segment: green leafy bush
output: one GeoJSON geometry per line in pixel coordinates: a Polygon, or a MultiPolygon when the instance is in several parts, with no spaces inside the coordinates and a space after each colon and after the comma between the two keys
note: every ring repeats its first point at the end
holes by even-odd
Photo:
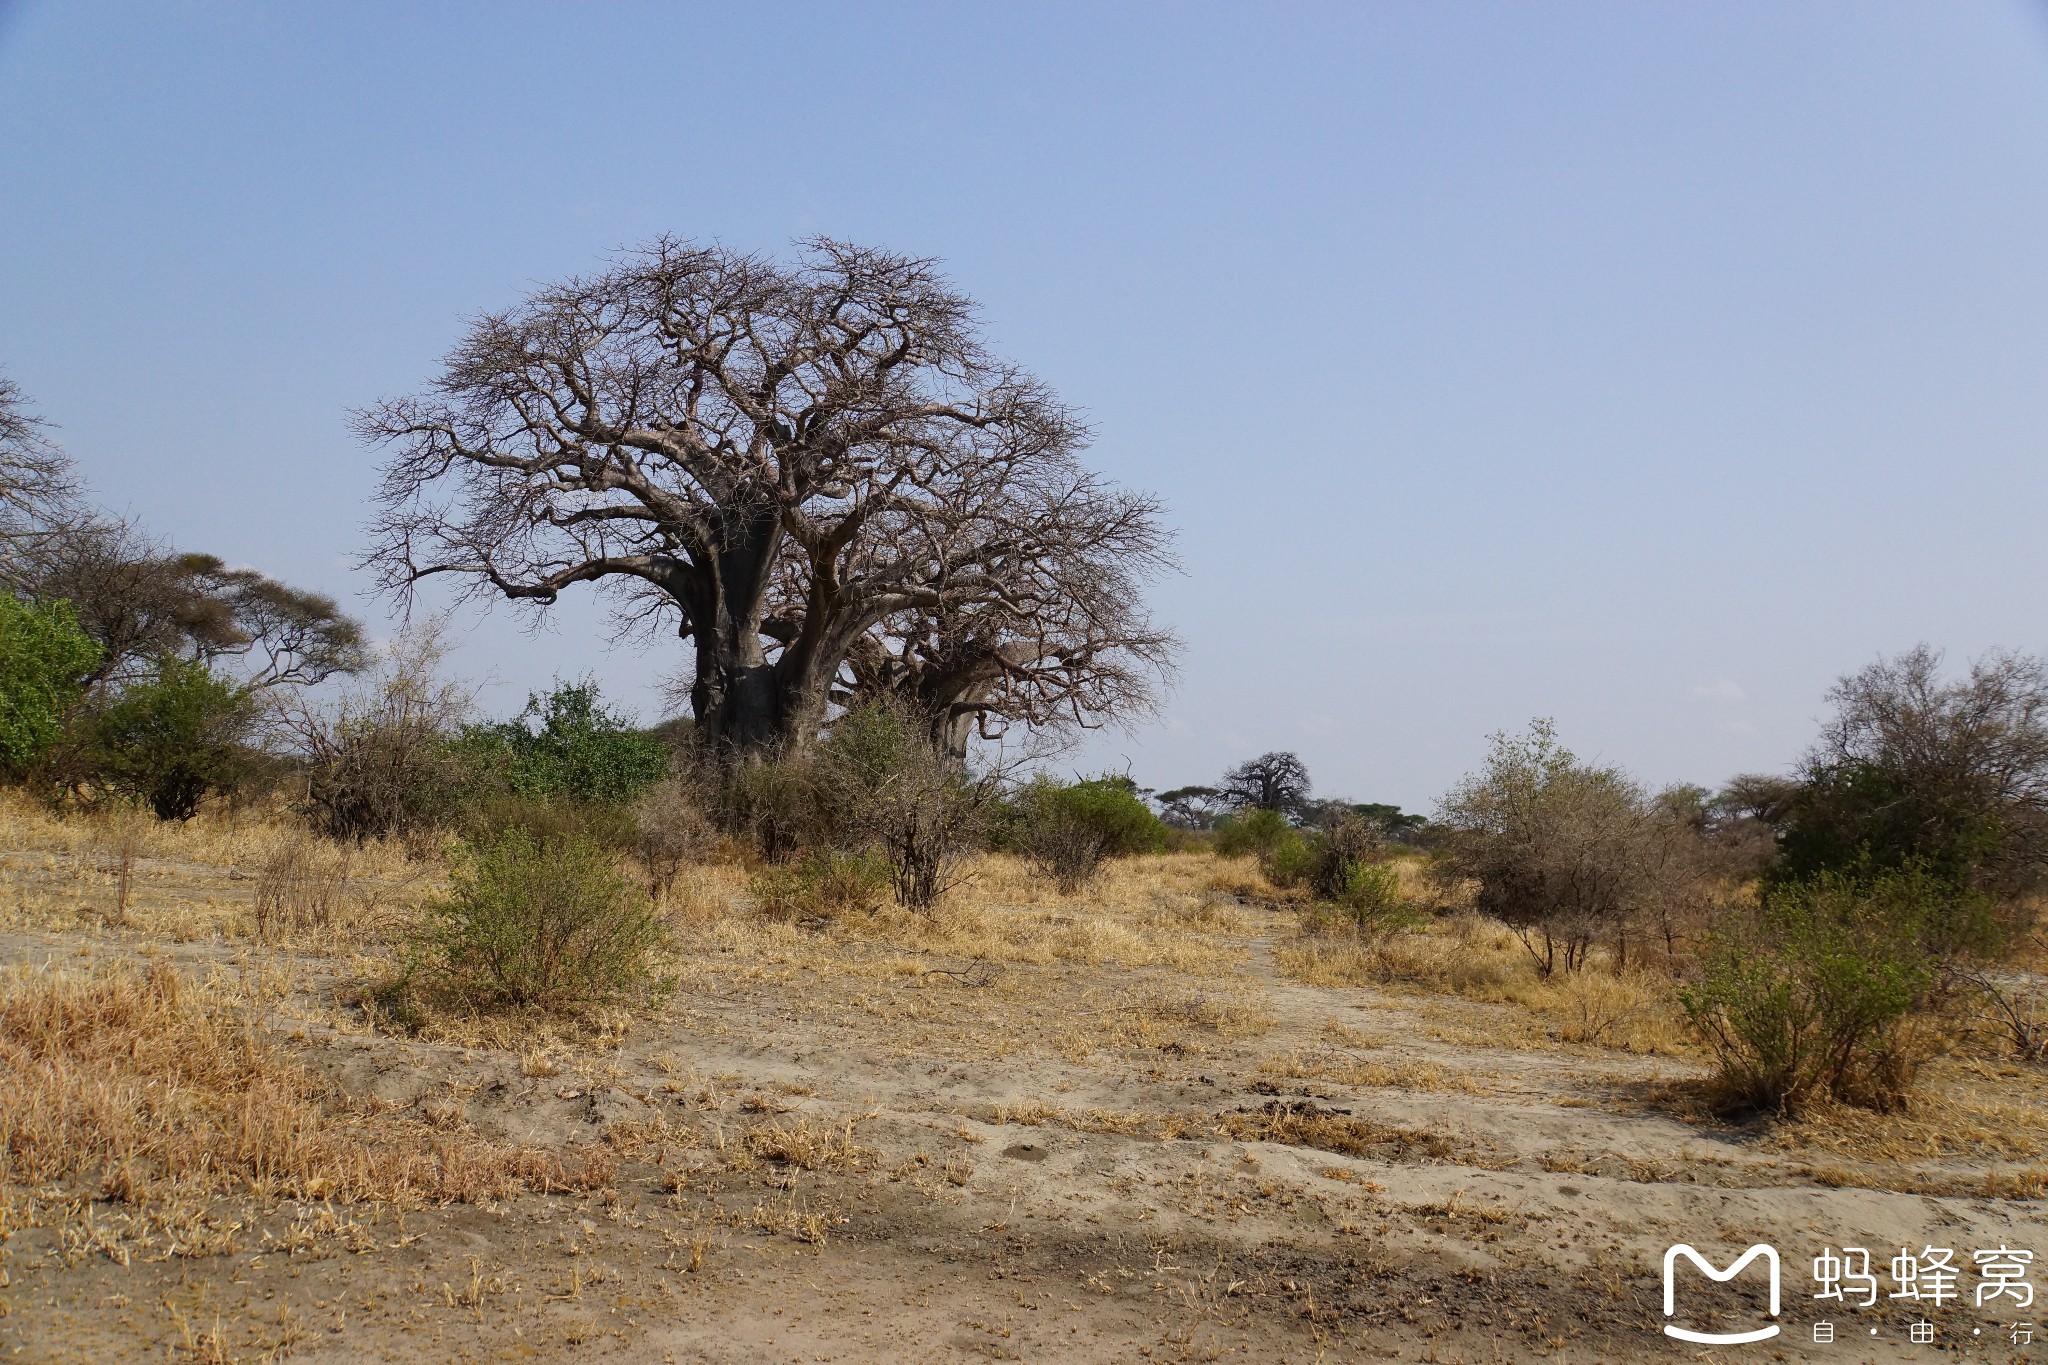
{"type": "Polygon", "coordinates": [[[476,784],[487,790],[496,789],[528,801],[596,803],[630,803],[668,775],[671,757],[667,745],[605,707],[595,684],[562,684],[546,696],[532,696],[520,716],[510,721],[467,727],[461,745],[476,784]]]}
{"type": "Polygon", "coordinates": [[[1314,842],[1300,831],[1289,828],[1268,844],[1259,859],[1263,874],[1274,887],[1285,889],[1311,885],[1321,867],[1322,857],[1314,842]]]}
{"type": "Polygon", "coordinates": [[[1356,867],[1344,892],[1335,898],[1313,902],[1303,910],[1303,931],[1313,934],[1342,930],[1353,933],[1375,943],[1382,943],[1404,931],[1417,929],[1427,922],[1427,914],[1402,895],[1398,875],[1392,864],[1363,864],[1356,867]]]}
{"type": "Polygon", "coordinates": [[[63,734],[66,719],[83,695],[86,680],[100,656],[100,648],[80,629],[74,610],[65,602],[24,603],[7,593],[0,593],[0,776],[16,781],[26,776],[49,754],[63,734]]]}
{"type": "Polygon", "coordinates": [[[890,895],[896,874],[888,861],[870,852],[814,851],[793,862],[767,866],[749,881],[758,912],[767,918],[815,925],[826,923],[849,914],[873,914],[890,895]]]}
{"type": "Polygon", "coordinates": [[[997,792],[992,780],[976,777],[934,745],[928,717],[901,701],[882,699],[862,704],[838,718],[816,751],[812,767],[819,810],[842,848],[878,850],[893,870],[898,903],[927,914],[957,881],[962,859],[980,840],[997,792]]]}
{"type": "Polygon", "coordinates": [[[1944,677],[1941,655],[1923,645],[1843,677],[1827,694],[1834,710],[1802,764],[1801,779],[1768,811],[1781,849],[1771,880],[1796,881],[1821,871],[1915,867],[1997,897],[2013,921],[2031,919],[2030,899],[2048,887],[2048,660],[1994,650],[1977,659],[1962,677],[1944,677]]]}
{"type": "Polygon", "coordinates": [[[581,834],[540,839],[527,829],[511,828],[468,847],[458,863],[446,894],[434,903],[425,941],[436,976],[461,1000],[476,1007],[560,1010],[610,1003],[649,986],[655,956],[668,937],[646,893],[619,872],[613,852],[581,834]]]}
{"type": "Polygon", "coordinates": [[[1040,775],[1022,788],[1014,798],[1012,841],[1063,894],[1072,894],[1084,886],[1107,860],[1163,850],[1168,830],[1144,803],[1128,778],[1113,775],[1067,784],[1040,775]]]}
{"type": "Polygon", "coordinates": [[[160,661],[151,677],[126,689],[98,718],[93,733],[93,765],[100,781],[113,792],[147,802],[159,819],[189,820],[208,793],[231,788],[247,768],[249,754],[244,744],[255,718],[255,703],[248,690],[214,674],[201,663],[169,658],[160,661]]]}
{"type": "Polygon", "coordinates": [[[1384,841],[1376,827],[1356,814],[1344,813],[1311,838],[1314,865],[1308,879],[1313,893],[1334,903],[1354,899],[1380,883],[1382,872],[1391,873],[1384,841]]]}
{"type": "Polygon", "coordinates": [[[1298,839],[1298,834],[1280,812],[1266,809],[1252,809],[1238,815],[1224,817],[1216,823],[1213,847],[1219,856],[1230,857],[1254,856],[1264,859],[1278,845],[1292,838],[1298,839]]]}
{"type": "Polygon", "coordinates": [[[1724,1098],[1731,1107],[1792,1112],[1822,1097],[1881,1110],[1902,1108],[1931,1032],[1924,1026],[1940,981],[1942,957],[1956,920],[1988,922],[1988,904],[1958,908],[1954,886],[1917,868],[1856,877],[1831,872],[1772,888],[1755,914],[1711,937],[1696,980],[1679,993],[1690,1023],[1716,1056],[1724,1098]]]}

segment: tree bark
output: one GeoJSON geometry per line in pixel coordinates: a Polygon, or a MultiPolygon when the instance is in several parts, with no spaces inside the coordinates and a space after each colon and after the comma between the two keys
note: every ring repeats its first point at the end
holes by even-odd
{"type": "Polygon", "coordinates": [[[782,537],[778,520],[771,509],[727,520],[722,544],[708,557],[709,574],[676,592],[695,650],[695,674],[691,694],[697,745],[720,765],[772,756],[786,746],[789,712],[775,665],[766,658],[761,631],[768,585],[782,537]]]}

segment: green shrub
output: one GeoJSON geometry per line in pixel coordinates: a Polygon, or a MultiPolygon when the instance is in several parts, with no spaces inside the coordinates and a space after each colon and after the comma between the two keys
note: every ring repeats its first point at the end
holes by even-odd
{"type": "Polygon", "coordinates": [[[1755,914],[1710,938],[1697,980],[1679,993],[1690,1023],[1717,1057],[1724,1098],[1732,1107],[1793,1112],[1823,1096],[1881,1111],[1902,1107],[1928,1040],[1925,1018],[1934,1005],[1943,954],[1955,920],[1987,920],[1988,906],[1957,908],[1955,887],[1916,868],[1856,878],[1832,872],[1772,888],[1755,914]]]}
{"type": "Polygon", "coordinates": [[[207,794],[233,787],[247,768],[249,755],[244,742],[255,720],[255,702],[248,690],[212,673],[204,664],[176,659],[163,659],[151,677],[126,689],[98,718],[94,726],[92,764],[98,780],[115,793],[147,802],[159,819],[189,820],[207,794]]]}
{"type": "Polygon", "coordinates": [[[606,708],[594,683],[560,685],[545,697],[533,695],[521,715],[511,721],[467,727],[459,743],[474,782],[483,789],[507,792],[524,800],[557,803],[629,803],[669,774],[670,750],[660,738],[635,728],[622,716],[606,708]]]}
{"type": "Polygon", "coordinates": [[[66,602],[23,603],[9,593],[0,592],[0,776],[18,781],[35,769],[57,744],[69,715],[83,695],[85,682],[100,656],[100,648],[79,627],[74,609],[66,602]]]}
{"type": "Polygon", "coordinates": [[[1168,829],[1139,797],[1129,779],[1113,775],[1066,785],[1040,775],[1020,790],[1013,801],[1012,843],[1065,894],[1074,894],[1089,881],[1108,859],[1161,851],[1166,847],[1168,829]]]}
{"type": "Polygon", "coordinates": [[[1391,872],[1385,865],[1387,858],[1385,844],[1377,828],[1356,814],[1344,813],[1310,839],[1315,860],[1309,879],[1313,893],[1336,903],[1360,896],[1368,886],[1376,886],[1378,871],[1391,872]]]}
{"type": "Polygon", "coordinates": [[[813,767],[821,814],[841,847],[878,850],[892,867],[899,904],[927,914],[957,881],[961,861],[980,839],[996,795],[994,782],[974,775],[934,745],[929,718],[904,702],[880,698],[857,707],[838,718],[816,752],[813,767]]]}
{"type": "Polygon", "coordinates": [[[1229,857],[1256,856],[1263,859],[1279,844],[1298,835],[1282,814],[1273,810],[1253,809],[1237,815],[1223,817],[1216,825],[1213,846],[1219,856],[1229,857]]]}
{"type": "Polygon", "coordinates": [[[530,830],[515,827],[466,848],[452,876],[448,892],[434,904],[426,939],[435,971],[455,996],[476,1007],[560,1010],[611,1003],[648,986],[655,956],[667,937],[646,893],[619,872],[613,852],[583,835],[537,838],[530,830]]]}
{"type": "Polygon", "coordinates": [[[1311,885],[1321,867],[1322,857],[1314,842],[1299,831],[1289,828],[1269,843],[1259,860],[1263,874],[1274,887],[1285,889],[1311,885]]]}
{"type": "Polygon", "coordinates": [[[767,918],[814,925],[826,923],[850,914],[873,914],[890,895],[896,874],[888,861],[872,853],[825,850],[810,853],[793,862],[765,867],[749,883],[759,913],[767,918]]]}
{"type": "Polygon", "coordinates": [[[1401,894],[1397,872],[1391,864],[1365,864],[1357,867],[1344,893],[1334,899],[1312,902],[1303,912],[1303,929],[1310,934],[1346,930],[1378,942],[1404,931],[1418,928],[1427,922],[1427,915],[1401,894]]]}

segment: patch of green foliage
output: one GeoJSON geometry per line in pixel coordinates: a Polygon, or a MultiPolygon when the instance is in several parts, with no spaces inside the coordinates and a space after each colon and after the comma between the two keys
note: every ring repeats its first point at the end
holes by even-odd
{"type": "Polygon", "coordinates": [[[1265,860],[1278,845],[1299,838],[1299,834],[1279,811],[1254,808],[1239,814],[1222,817],[1216,824],[1213,846],[1219,856],[1232,857],[1255,856],[1265,860]]]}
{"type": "Polygon", "coordinates": [[[80,629],[74,609],[67,602],[24,603],[8,593],[0,593],[0,776],[18,781],[35,769],[62,738],[66,720],[83,696],[85,681],[100,658],[100,647],[80,629]]]}
{"type": "Polygon", "coordinates": [[[1944,792],[1930,784],[1909,782],[1900,775],[1876,764],[1847,764],[1816,775],[1793,794],[1779,844],[1779,856],[1766,876],[1775,883],[1797,883],[1821,873],[1849,873],[1917,867],[1959,886],[1971,883],[1977,871],[2000,858],[2011,835],[1999,806],[1963,793],[1944,792]]]}
{"type": "Polygon", "coordinates": [[[1040,774],[1017,791],[1011,803],[1011,842],[1067,895],[1079,890],[1107,860],[1163,851],[1168,843],[1168,829],[1140,797],[1132,779],[1117,773],[1066,784],[1040,774]]]}
{"type": "Polygon", "coordinates": [[[115,793],[145,802],[161,820],[189,820],[209,793],[233,787],[251,760],[245,742],[255,718],[255,701],[248,690],[213,673],[202,663],[174,658],[160,659],[150,677],[127,688],[95,719],[92,736],[93,766],[99,781],[115,793]]]}
{"type": "Polygon", "coordinates": [[[1913,867],[1848,874],[1829,872],[1771,887],[1753,914],[1724,925],[1708,942],[1697,979],[1679,992],[1690,1023],[1717,1057],[1724,1098],[1732,1108],[1793,1112],[1822,1097],[1881,1110],[1903,1107],[1926,1041],[1925,1017],[1933,1007],[1945,959],[1988,942],[1993,923],[1989,901],[1958,889],[1947,878],[1913,867]]]}
{"type": "Polygon", "coordinates": [[[605,707],[595,683],[560,684],[546,696],[534,695],[517,719],[467,727],[457,743],[474,786],[505,792],[522,800],[539,802],[630,803],[669,774],[670,752],[661,740],[634,727],[625,717],[605,707]]]}
{"type": "Polygon", "coordinates": [[[559,1011],[612,1003],[647,988],[653,980],[654,960],[668,937],[647,893],[620,872],[614,852],[581,833],[539,838],[529,829],[511,828],[465,847],[444,895],[430,905],[431,920],[423,939],[436,981],[464,1003],[481,1009],[526,1008],[559,1011]]]}

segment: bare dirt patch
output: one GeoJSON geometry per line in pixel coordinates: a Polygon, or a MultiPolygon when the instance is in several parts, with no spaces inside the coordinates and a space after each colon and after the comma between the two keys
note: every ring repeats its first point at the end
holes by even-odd
{"type": "Polygon", "coordinates": [[[0,859],[1,947],[26,1024],[6,1057],[10,1077],[41,1074],[51,1099],[12,1123],[0,1232],[0,1339],[21,1358],[358,1359],[616,1358],[638,1360],[1635,1359],[1660,1353],[1658,1259],[1669,1241],[1902,1244],[1931,1230],[1988,1246],[2038,1227],[2041,1095],[2033,1073],[1951,1058],[1926,1111],[1883,1121],[1824,1116],[1796,1129],[1738,1130],[1685,1108],[1700,1061],[1612,1026],[1579,1039],[1514,987],[1300,973],[1293,915],[1227,896],[1231,867],[1195,855],[1139,861],[1077,898],[1056,897],[1002,860],[934,921],[891,913],[811,930],[755,918],[731,870],[706,868],[676,910],[675,988],[647,1007],[577,1019],[440,1019],[403,1031],[376,1014],[374,987],[436,866],[382,850],[324,925],[257,936],[252,882],[276,830],[170,830],[129,869],[128,907],[90,839],[63,825],[14,821],[0,859]],[[49,1124],[89,1094],[123,1095],[105,1126],[49,1124]]]}

